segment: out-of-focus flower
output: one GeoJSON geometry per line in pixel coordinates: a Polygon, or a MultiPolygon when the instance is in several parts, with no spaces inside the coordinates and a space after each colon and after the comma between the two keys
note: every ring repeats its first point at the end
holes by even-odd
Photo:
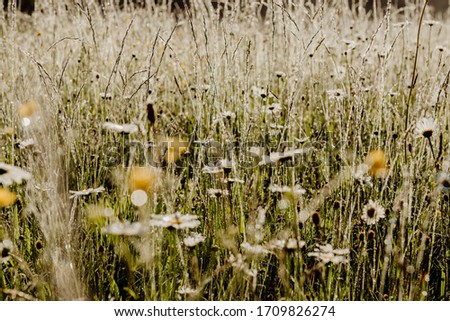
{"type": "Polygon", "coordinates": [[[180,295],[187,295],[189,297],[194,297],[198,295],[199,294],[199,290],[193,289],[188,286],[183,286],[176,292],[180,295]]]}
{"type": "Polygon", "coordinates": [[[288,209],[291,203],[290,202],[290,201],[284,198],[283,198],[277,202],[277,208],[283,211],[288,209]]]}
{"type": "Polygon", "coordinates": [[[105,189],[102,185],[101,187],[95,188],[90,188],[83,190],[79,191],[75,191],[69,190],[70,195],[71,193],[70,199],[74,198],[78,196],[84,196],[89,195],[95,193],[101,193],[105,191],[105,189]]]}
{"type": "Polygon", "coordinates": [[[89,220],[94,221],[101,221],[104,219],[108,219],[114,217],[114,211],[112,208],[96,204],[98,205],[89,205],[87,208],[87,216],[89,220]]]}
{"type": "Polygon", "coordinates": [[[235,183],[244,184],[245,182],[244,180],[236,178],[230,178],[232,177],[228,178],[222,179],[222,181],[224,184],[231,183],[235,183]]]}
{"type": "Polygon", "coordinates": [[[252,86],[251,89],[252,96],[256,98],[258,97],[265,98],[267,97],[267,92],[263,88],[255,86],[252,86]]]}
{"type": "Polygon", "coordinates": [[[174,214],[170,214],[156,215],[154,214],[151,216],[150,225],[153,226],[169,228],[180,229],[188,229],[195,228],[201,224],[196,215],[193,215],[176,213],[174,214]]]}
{"type": "Polygon", "coordinates": [[[128,134],[132,134],[138,132],[138,126],[134,124],[117,124],[110,122],[106,122],[101,126],[105,129],[109,131],[115,132],[128,134]]]}
{"type": "Polygon", "coordinates": [[[7,127],[3,129],[1,133],[2,135],[7,136],[13,136],[14,134],[14,128],[12,127],[7,127]]]}
{"type": "Polygon", "coordinates": [[[101,229],[101,232],[104,234],[118,235],[131,236],[139,236],[143,234],[147,230],[143,224],[139,222],[131,223],[127,221],[123,221],[125,222],[115,222],[101,229]]]}
{"type": "Polygon", "coordinates": [[[240,247],[244,250],[246,254],[253,255],[261,255],[269,253],[269,251],[263,246],[259,244],[253,245],[252,245],[247,242],[243,242],[240,247]]]}
{"type": "Polygon", "coordinates": [[[273,240],[270,242],[268,247],[272,250],[294,250],[303,248],[306,244],[306,242],[304,241],[299,241],[299,242],[294,238],[290,238],[286,239],[277,239],[273,240]]]}
{"type": "Polygon", "coordinates": [[[374,186],[373,185],[371,181],[371,177],[368,175],[369,167],[367,164],[361,164],[354,170],[351,173],[354,179],[360,183],[360,184],[370,188],[374,186]]]}
{"type": "Polygon", "coordinates": [[[294,201],[296,200],[302,195],[306,193],[306,190],[300,187],[300,185],[296,185],[292,187],[288,186],[284,186],[273,185],[269,186],[269,190],[276,193],[277,192],[282,193],[283,197],[284,198],[290,201],[294,201]]]}
{"type": "Polygon", "coordinates": [[[331,99],[341,99],[346,97],[346,94],[344,90],[340,89],[331,89],[326,91],[327,96],[331,99]]]}
{"type": "Polygon", "coordinates": [[[33,138],[29,138],[29,139],[24,140],[19,143],[18,146],[20,149],[24,149],[30,146],[34,145],[35,142],[33,138]]]}
{"type": "Polygon", "coordinates": [[[282,71],[276,71],[275,74],[277,78],[285,78],[286,76],[286,74],[282,71]]]}
{"type": "Polygon", "coordinates": [[[190,235],[186,236],[183,240],[183,243],[188,247],[194,247],[200,243],[204,242],[205,238],[206,240],[205,236],[195,232],[191,232],[190,235]]]}
{"type": "Polygon", "coordinates": [[[387,173],[386,155],[385,155],[384,151],[380,150],[374,150],[369,153],[366,160],[366,163],[368,167],[368,172],[371,176],[378,177],[385,177],[387,173]]]}
{"type": "Polygon", "coordinates": [[[0,207],[7,207],[13,204],[14,204],[17,199],[17,197],[15,193],[9,191],[8,189],[4,188],[0,188],[0,207]]]}
{"type": "Polygon", "coordinates": [[[217,166],[210,166],[208,165],[202,168],[202,173],[209,174],[219,174],[224,172],[223,168],[221,168],[217,166]]]}
{"type": "Polygon", "coordinates": [[[128,178],[128,189],[130,193],[137,190],[142,190],[150,194],[154,192],[159,182],[160,177],[160,173],[159,169],[150,166],[138,167],[136,166],[131,168],[128,178]]]}
{"type": "Polygon", "coordinates": [[[18,110],[19,118],[20,116],[22,124],[25,128],[26,127],[30,125],[35,114],[38,110],[39,106],[36,101],[32,100],[29,100],[22,104],[22,105],[18,110]]]}
{"type": "Polygon", "coordinates": [[[31,179],[32,175],[28,172],[18,167],[17,167],[0,162],[0,183],[6,186],[10,185],[14,183],[22,183],[22,181],[31,179]]]}
{"type": "Polygon", "coordinates": [[[5,239],[1,242],[0,243],[0,264],[6,263],[10,258],[10,253],[12,252],[13,248],[13,244],[10,239],[5,239]]]}
{"type": "Polygon", "coordinates": [[[236,118],[236,114],[233,112],[229,111],[225,111],[222,113],[222,117],[229,120],[232,120],[236,118]]]}
{"type": "Polygon", "coordinates": [[[436,182],[438,186],[438,189],[444,192],[448,193],[450,190],[450,176],[448,173],[444,172],[439,172],[437,176],[436,182]]]}
{"type": "Polygon", "coordinates": [[[212,189],[208,189],[207,192],[208,193],[210,197],[215,198],[222,196],[227,196],[229,195],[229,191],[225,189],[216,189],[210,188],[212,189]]]}
{"type": "Polygon", "coordinates": [[[99,94],[101,98],[106,100],[110,100],[112,99],[112,95],[113,94],[109,93],[102,92],[99,94]]]}
{"type": "Polygon", "coordinates": [[[258,165],[263,165],[277,163],[281,161],[293,160],[296,156],[305,154],[309,152],[311,148],[299,148],[301,149],[286,150],[288,151],[280,152],[274,152],[269,154],[269,156],[263,156],[261,161],[260,161],[258,165]]]}
{"type": "Polygon", "coordinates": [[[282,111],[282,107],[280,103],[273,103],[267,106],[267,113],[270,114],[278,114],[282,111]]]}
{"type": "Polygon", "coordinates": [[[330,262],[334,264],[344,263],[348,263],[348,259],[343,255],[347,255],[350,251],[347,249],[333,249],[333,247],[329,244],[327,244],[322,246],[320,245],[315,248],[313,252],[308,253],[308,256],[317,258],[324,263],[328,263],[330,262]]]}
{"type": "Polygon", "coordinates": [[[131,193],[130,197],[132,204],[138,207],[142,206],[146,204],[148,200],[148,196],[146,192],[142,190],[136,190],[131,193]]]}
{"type": "Polygon", "coordinates": [[[432,26],[440,24],[440,22],[435,20],[424,20],[423,22],[424,24],[430,26],[428,27],[432,27],[432,26]]]}

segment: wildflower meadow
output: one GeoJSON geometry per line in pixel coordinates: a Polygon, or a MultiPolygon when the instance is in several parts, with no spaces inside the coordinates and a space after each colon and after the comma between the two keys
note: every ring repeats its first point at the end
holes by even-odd
{"type": "Polygon", "coordinates": [[[368,11],[345,1],[268,1],[262,16],[260,1],[225,1],[221,7],[206,1],[191,1],[190,7],[175,9],[149,1],[144,8],[129,4],[119,8],[105,1],[38,1],[32,16],[13,10],[2,11],[0,22],[0,300],[346,300],[353,301],[450,300],[450,143],[449,120],[450,34],[449,11],[436,11],[425,1],[407,1],[405,8],[392,5],[368,11]]]}

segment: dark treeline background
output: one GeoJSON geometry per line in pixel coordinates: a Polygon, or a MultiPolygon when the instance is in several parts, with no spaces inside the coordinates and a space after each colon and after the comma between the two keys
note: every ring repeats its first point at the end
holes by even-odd
{"type": "MultiPolygon", "coordinates": [[[[191,0],[96,0],[100,5],[104,5],[108,3],[112,3],[121,9],[129,7],[145,7],[151,5],[169,6],[171,11],[183,11],[186,6],[190,6],[191,0]]],[[[388,0],[348,0],[349,5],[352,7],[362,4],[366,11],[372,10],[376,7],[386,7],[388,0]]],[[[15,5],[17,9],[24,13],[31,14],[35,11],[38,0],[16,0],[15,5]]],[[[442,12],[448,9],[449,5],[449,0],[429,0],[429,5],[434,8],[436,12],[442,12]]],[[[259,3],[259,6],[256,6],[256,10],[261,16],[265,16],[268,9],[267,2],[270,7],[270,0],[253,1],[259,3]]],[[[215,9],[223,9],[223,6],[235,2],[232,0],[227,1],[221,0],[211,0],[212,7],[215,9]]],[[[408,3],[414,2],[414,1],[400,0],[392,0],[392,4],[398,7],[404,7],[408,3]]],[[[3,0],[4,11],[10,9],[13,4],[14,6],[13,0],[3,0]]],[[[286,5],[298,3],[300,1],[290,0],[282,0],[286,5]]],[[[305,3],[309,2],[317,4],[325,0],[313,0],[309,1],[304,1],[305,3]]],[[[84,0],[78,1],[72,0],[73,3],[79,2],[84,3],[88,1],[84,0]]],[[[417,2],[422,3],[422,1],[416,1],[417,2]]]]}

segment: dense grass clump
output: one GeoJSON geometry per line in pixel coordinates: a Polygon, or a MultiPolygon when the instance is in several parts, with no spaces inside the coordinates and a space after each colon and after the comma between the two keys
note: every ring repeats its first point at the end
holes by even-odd
{"type": "Polygon", "coordinates": [[[32,17],[10,12],[1,16],[0,76],[0,299],[65,300],[450,300],[450,186],[449,85],[450,27],[446,13],[434,21],[428,8],[409,6],[399,11],[392,8],[374,15],[343,6],[341,0],[323,5],[287,6],[271,1],[264,19],[257,15],[253,5],[221,11],[194,2],[189,10],[173,13],[159,7],[119,10],[90,3],[75,5],[60,1],[52,7],[41,5],[32,17]]]}

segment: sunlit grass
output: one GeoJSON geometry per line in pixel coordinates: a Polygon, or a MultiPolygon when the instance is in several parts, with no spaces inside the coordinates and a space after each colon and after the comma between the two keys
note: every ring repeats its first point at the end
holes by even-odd
{"type": "Polygon", "coordinates": [[[448,99],[450,42],[448,18],[435,21],[427,10],[418,47],[416,43],[420,7],[375,18],[333,5],[286,8],[271,6],[264,20],[257,17],[252,6],[228,12],[221,18],[210,8],[196,7],[178,16],[161,8],[131,11],[108,8],[105,12],[95,5],[66,9],[62,1],[53,8],[43,7],[31,16],[1,17],[0,116],[0,297],[4,299],[75,300],[450,300],[450,243],[448,99]]]}

